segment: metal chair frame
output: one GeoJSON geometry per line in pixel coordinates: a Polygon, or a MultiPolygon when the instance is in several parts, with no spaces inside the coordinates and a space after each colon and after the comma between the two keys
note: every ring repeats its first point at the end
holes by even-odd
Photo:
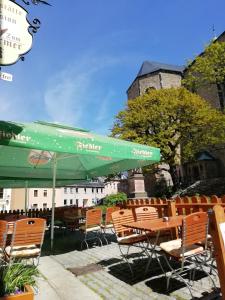
{"type": "MultiPolygon", "coordinates": [[[[160,231],[157,232],[155,237],[154,238],[154,243],[150,237],[150,236],[147,231],[143,231],[146,235],[146,237],[148,245],[147,251],[150,252],[148,262],[145,269],[145,274],[147,273],[153,258],[154,257],[155,257],[160,267],[164,274],[165,274],[165,272],[160,261],[159,257],[156,252],[158,251],[156,250],[160,234],[160,231]]],[[[143,207],[139,207],[135,208],[135,212],[136,220],[139,221],[145,221],[158,219],[159,217],[157,209],[155,207],[147,206],[141,206],[143,207]]]]}
{"type": "Polygon", "coordinates": [[[110,244],[109,243],[106,237],[106,230],[109,229],[111,230],[112,234],[116,235],[115,234],[115,233],[112,220],[112,213],[119,210],[120,208],[117,206],[113,206],[111,207],[107,207],[106,212],[105,219],[103,224],[101,224],[102,234],[103,234],[103,238],[106,242],[106,244],[110,244]]]}
{"type": "Polygon", "coordinates": [[[205,264],[204,259],[208,254],[207,244],[208,232],[208,218],[207,213],[203,212],[197,212],[184,217],[182,227],[181,252],[179,258],[174,255],[166,253],[164,256],[166,262],[171,271],[168,276],[166,272],[167,282],[167,290],[169,290],[170,279],[176,277],[180,279],[187,287],[192,297],[193,297],[191,288],[195,277],[196,270],[199,269],[207,275],[211,280],[213,284],[214,288],[216,288],[215,282],[207,271],[203,267],[205,264]],[[206,242],[202,246],[203,250],[197,253],[195,253],[185,256],[185,250],[187,250],[187,247],[191,245],[198,245],[202,241],[206,242]],[[177,261],[181,262],[181,267],[177,269],[173,269],[167,257],[173,258],[177,261]],[[184,279],[182,275],[188,272],[186,271],[190,271],[190,276],[188,281],[184,279]],[[196,230],[192,232],[194,225],[196,230]]]}
{"type": "Polygon", "coordinates": [[[117,237],[117,241],[121,255],[124,261],[127,263],[131,273],[132,277],[134,276],[134,273],[132,269],[131,264],[129,260],[129,251],[131,247],[136,247],[142,250],[139,254],[146,254],[147,257],[149,257],[149,254],[147,250],[148,246],[148,241],[146,235],[141,233],[138,233],[134,230],[123,226],[122,224],[125,224],[130,225],[128,224],[135,221],[134,216],[131,210],[127,209],[122,209],[112,213],[112,219],[116,236],[117,237]],[[125,253],[122,249],[123,247],[127,247],[127,251],[125,253]],[[147,242],[145,246],[144,242],[147,242]],[[128,240],[125,239],[130,239],[130,241],[128,240]]]}
{"type": "Polygon", "coordinates": [[[85,244],[88,250],[89,247],[88,242],[88,241],[92,240],[96,240],[100,242],[100,246],[102,246],[102,238],[101,240],[102,234],[101,226],[102,218],[102,210],[99,208],[95,208],[86,211],[86,219],[85,221],[84,228],[80,227],[80,231],[81,229],[84,233],[84,238],[82,242],[81,243],[81,251],[83,248],[83,244],[85,244]],[[89,234],[95,235],[92,237],[88,237],[89,234]]]}
{"type": "Polygon", "coordinates": [[[41,250],[44,238],[45,231],[46,225],[46,221],[45,219],[37,218],[27,218],[25,219],[19,220],[15,222],[13,230],[12,237],[10,245],[10,250],[9,254],[5,253],[6,261],[7,259],[9,264],[13,263],[17,260],[24,260],[28,261],[28,259],[32,259],[33,261],[34,266],[35,264],[35,258],[36,260],[36,267],[39,263],[41,252],[41,250]],[[34,254],[27,255],[21,256],[16,257],[16,256],[13,257],[12,253],[14,249],[14,247],[18,247],[25,248],[29,245],[35,245],[36,248],[40,249],[39,253],[38,255],[34,254]]]}

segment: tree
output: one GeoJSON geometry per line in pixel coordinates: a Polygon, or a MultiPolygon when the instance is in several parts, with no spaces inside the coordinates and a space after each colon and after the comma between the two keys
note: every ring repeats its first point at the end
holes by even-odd
{"type": "Polygon", "coordinates": [[[161,153],[161,161],[169,164],[169,169],[175,188],[177,183],[176,171],[176,167],[180,162],[180,145],[182,145],[182,159],[185,161],[193,158],[194,154],[207,146],[224,141],[225,135],[225,116],[219,111],[213,108],[204,100],[199,96],[190,92],[184,88],[169,88],[171,89],[150,90],[143,95],[128,101],[124,110],[119,112],[116,118],[112,131],[112,135],[124,139],[152,146],[160,147],[161,153]]]}
{"type": "Polygon", "coordinates": [[[126,194],[122,192],[118,192],[117,194],[113,194],[109,195],[106,196],[103,202],[104,205],[109,206],[113,206],[117,204],[127,200],[127,196],[126,194]]]}
{"type": "Polygon", "coordinates": [[[185,74],[185,78],[182,83],[188,88],[192,90],[195,90],[201,87],[214,84],[222,91],[225,99],[225,42],[217,42],[212,43],[204,49],[206,50],[192,62],[187,66],[187,71],[185,74]]]}

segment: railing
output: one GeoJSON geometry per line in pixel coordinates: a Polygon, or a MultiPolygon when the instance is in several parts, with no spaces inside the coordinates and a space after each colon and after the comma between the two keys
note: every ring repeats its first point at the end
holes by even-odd
{"type": "Polygon", "coordinates": [[[219,204],[225,208],[225,196],[220,198],[215,195],[211,196],[200,195],[202,196],[184,197],[178,197],[174,199],[147,198],[139,199],[129,199],[121,204],[121,207],[125,208],[129,208],[133,210],[137,207],[144,206],[152,206],[157,208],[160,217],[166,216],[183,215],[187,215],[194,212],[201,211],[207,211],[215,206],[215,204],[219,204]]]}
{"type": "MultiPolygon", "coordinates": [[[[225,208],[225,196],[220,197],[220,198],[215,195],[211,196],[200,195],[202,196],[184,197],[178,197],[174,199],[148,198],[132,199],[128,199],[127,201],[120,204],[120,207],[129,208],[133,210],[137,207],[144,206],[151,206],[156,207],[158,211],[159,217],[167,216],[182,215],[187,215],[193,212],[202,211],[207,211],[213,208],[215,204],[220,204],[225,208]]],[[[51,208],[42,209],[30,209],[26,212],[23,210],[18,210],[0,211],[0,219],[7,215],[26,215],[29,217],[38,217],[48,219],[51,214],[51,208]]],[[[73,208],[77,209],[77,206],[64,206],[60,207],[55,207],[55,219],[63,219],[64,212],[73,208]]]]}
{"type": "MultiPolygon", "coordinates": [[[[50,208],[42,209],[30,209],[26,212],[23,210],[14,210],[4,211],[0,211],[0,219],[3,219],[5,216],[10,215],[26,215],[29,217],[36,217],[48,219],[51,214],[52,209],[50,208]]],[[[63,219],[64,213],[66,210],[70,210],[72,208],[77,208],[77,206],[65,206],[61,207],[56,207],[55,210],[55,218],[58,219],[63,219]]]]}

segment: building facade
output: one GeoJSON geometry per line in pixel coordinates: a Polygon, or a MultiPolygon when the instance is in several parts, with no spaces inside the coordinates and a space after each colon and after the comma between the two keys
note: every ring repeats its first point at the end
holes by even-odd
{"type": "MultiPolygon", "coordinates": [[[[209,147],[196,155],[196,161],[185,164],[182,166],[184,181],[188,181],[187,183],[189,184],[198,180],[210,179],[220,177],[225,177],[225,144],[220,144],[209,147]]],[[[197,88],[195,92],[198,94],[208,102],[209,102],[211,106],[219,110],[224,111],[225,107],[225,82],[221,85],[212,84],[197,88]]],[[[220,42],[225,42],[225,31],[218,37],[213,41],[220,42]]],[[[188,72],[188,68],[185,68],[183,76],[185,77],[186,73],[188,72]]],[[[201,55],[205,53],[201,53],[201,55]]]]}
{"type": "MultiPolygon", "coordinates": [[[[93,206],[97,204],[106,196],[112,194],[116,194],[118,191],[118,186],[119,182],[120,181],[116,180],[105,183],[98,181],[87,183],[80,184],[76,184],[60,188],[56,188],[55,199],[55,207],[68,206],[75,205],[79,207],[88,207],[93,206]]],[[[52,207],[52,196],[53,190],[50,188],[27,188],[27,209],[43,209],[52,207]]],[[[8,199],[7,205],[1,206],[1,192],[0,195],[0,210],[8,210],[25,209],[25,188],[19,188],[15,189],[2,189],[2,199],[8,199]]]]}
{"type": "Polygon", "coordinates": [[[10,208],[11,193],[11,189],[6,189],[0,188],[0,210],[9,210],[10,208]]]}
{"type": "MultiPolygon", "coordinates": [[[[139,72],[127,91],[127,95],[128,99],[133,99],[145,93],[149,89],[158,89],[174,87],[180,87],[182,79],[188,70],[189,69],[182,66],[176,66],[149,61],[145,61],[142,65],[139,72]]],[[[209,179],[219,177],[225,177],[225,144],[215,145],[204,150],[200,153],[196,154],[196,160],[179,166],[177,170],[180,181],[187,185],[191,184],[198,180],[209,179]]],[[[205,99],[214,107],[224,111],[225,107],[225,82],[223,86],[214,85],[210,85],[199,88],[196,91],[201,97],[205,99]]],[[[151,174],[145,177],[145,188],[149,196],[156,195],[156,191],[160,189],[159,184],[163,188],[172,185],[172,180],[168,172],[165,171],[166,165],[162,166],[163,171],[158,172],[157,175],[151,174]]],[[[219,42],[225,42],[225,31],[215,40],[219,42]]],[[[128,183],[128,187],[132,185],[128,183]]]]}

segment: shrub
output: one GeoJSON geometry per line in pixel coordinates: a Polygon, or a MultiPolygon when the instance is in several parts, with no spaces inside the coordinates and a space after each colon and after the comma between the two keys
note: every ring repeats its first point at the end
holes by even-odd
{"type": "Polygon", "coordinates": [[[29,285],[33,287],[37,286],[36,285],[36,277],[37,277],[41,276],[36,266],[32,265],[25,265],[21,263],[15,263],[15,264],[3,266],[0,269],[0,297],[5,295],[21,293],[24,289],[24,285],[29,285]]]}
{"type": "Polygon", "coordinates": [[[107,206],[113,206],[121,202],[123,202],[127,200],[127,195],[125,193],[121,192],[119,192],[121,193],[113,194],[106,196],[104,200],[103,199],[103,204],[107,206]]]}

